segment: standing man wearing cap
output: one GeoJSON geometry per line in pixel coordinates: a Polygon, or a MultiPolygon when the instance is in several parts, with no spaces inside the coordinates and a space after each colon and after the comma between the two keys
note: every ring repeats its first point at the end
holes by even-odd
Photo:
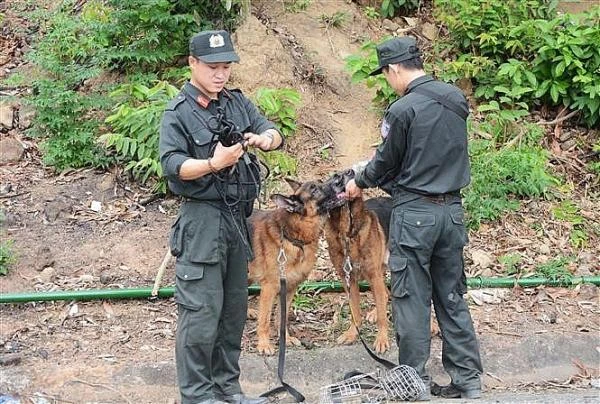
{"type": "Polygon", "coordinates": [[[160,130],[160,161],[171,191],[184,198],[178,217],[171,230],[170,239],[171,252],[176,258],[176,286],[175,299],[178,305],[178,323],[176,341],[176,366],[182,404],[216,403],[258,404],[267,402],[266,398],[249,398],[243,394],[239,383],[241,340],[247,314],[247,266],[252,254],[245,219],[250,213],[260,185],[260,175],[255,158],[242,158],[248,144],[266,151],[278,149],[284,140],[275,128],[239,90],[228,90],[224,88],[230,76],[232,62],[239,62],[228,31],[204,31],[193,36],[190,41],[188,62],[191,70],[191,80],[186,83],[177,97],[166,106],[160,130]],[[232,143],[224,140],[232,135],[243,137],[232,143]]]}
{"type": "MultiPolygon", "coordinates": [[[[377,47],[379,66],[371,75],[384,74],[389,85],[402,97],[390,105],[385,113],[381,128],[383,140],[372,159],[346,186],[346,196],[350,198],[360,196],[363,188],[384,186],[392,195],[394,202],[390,226],[390,257],[388,263],[391,273],[392,310],[399,353],[399,363],[415,368],[426,384],[431,386],[431,393],[447,398],[479,398],[481,394],[480,377],[482,370],[478,344],[469,310],[463,296],[466,291],[466,281],[463,263],[463,248],[468,241],[459,191],[470,183],[470,168],[468,156],[466,120],[469,112],[467,100],[458,88],[435,80],[424,72],[422,60],[415,39],[408,37],[388,39],[377,47]],[[441,387],[432,382],[425,368],[430,355],[430,314],[432,300],[443,339],[442,362],[451,379],[451,385],[441,387]]],[[[427,390],[420,400],[426,401],[431,397],[427,390]]]]}

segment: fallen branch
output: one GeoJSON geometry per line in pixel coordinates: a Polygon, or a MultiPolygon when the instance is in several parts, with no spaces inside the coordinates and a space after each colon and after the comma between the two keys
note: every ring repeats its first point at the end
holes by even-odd
{"type": "Polygon", "coordinates": [[[579,113],[579,110],[576,110],[566,115],[561,117],[559,113],[557,118],[552,121],[539,121],[538,124],[541,125],[554,125],[562,122],[569,119],[578,113],[579,113]]]}
{"type": "Polygon", "coordinates": [[[71,381],[87,385],[93,387],[100,387],[112,391],[116,393],[124,400],[129,404],[133,403],[129,400],[121,393],[117,390],[110,386],[104,384],[98,383],[93,383],[89,382],[79,379],[76,378],[71,381]]]}

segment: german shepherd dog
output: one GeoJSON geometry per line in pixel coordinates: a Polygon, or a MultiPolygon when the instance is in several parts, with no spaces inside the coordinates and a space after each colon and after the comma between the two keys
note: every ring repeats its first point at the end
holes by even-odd
{"type": "MultiPolygon", "coordinates": [[[[292,301],[298,285],[305,280],[315,265],[319,239],[323,221],[322,216],[325,212],[320,210],[319,206],[326,197],[320,182],[308,182],[300,183],[290,179],[285,179],[294,191],[289,197],[277,193],[271,196],[278,209],[263,211],[256,211],[249,218],[249,226],[255,258],[249,265],[249,281],[259,282],[261,289],[259,301],[257,334],[258,338],[257,349],[260,354],[272,355],[276,351],[270,340],[271,331],[270,322],[275,299],[278,295],[280,288],[280,264],[284,268],[286,279],[287,319],[292,301]]],[[[289,335],[286,329],[286,341],[291,345],[300,345],[299,340],[289,335]]]]}
{"type": "Polygon", "coordinates": [[[359,281],[368,280],[374,296],[376,308],[366,316],[368,321],[376,321],[378,331],[374,344],[375,352],[382,353],[389,349],[387,312],[388,292],[385,282],[386,265],[388,254],[386,242],[391,210],[391,198],[375,198],[365,202],[361,197],[348,201],[338,196],[345,191],[345,184],[355,176],[352,169],[332,175],[323,185],[323,190],[327,196],[322,205],[324,210],[328,211],[328,219],[325,225],[325,234],[328,245],[330,257],[346,292],[349,284],[350,309],[356,327],[352,326],[339,337],[337,343],[348,344],[355,342],[358,336],[358,329],[361,323],[359,281]],[[384,221],[387,210],[387,225],[379,220],[375,212],[381,209],[384,221]],[[370,203],[372,210],[367,207],[366,202],[370,203]]]}

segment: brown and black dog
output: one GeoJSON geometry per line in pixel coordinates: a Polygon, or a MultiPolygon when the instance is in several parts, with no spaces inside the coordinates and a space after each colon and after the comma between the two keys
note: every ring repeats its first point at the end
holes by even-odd
{"type": "MultiPolygon", "coordinates": [[[[382,209],[391,212],[391,198],[387,207],[387,198],[381,198],[381,201],[369,200],[373,210],[367,208],[365,201],[361,197],[348,201],[338,196],[345,191],[345,184],[355,176],[352,169],[332,175],[323,185],[323,190],[327,196],[321,207],[328,211],[329,217],[325,226],[325,233],[331,260],[346,291],[348,291],[347,278],[349,283],[350,310],[357,327],[352,326],[337,339],[338,343],[349,344],[357,340],[359,327],[361,323],[359,281],[368,280],[374,296],[376,308],[366,316],[369,321],[375,320],[378,330],[374,345],[375,352],[382,353],[389,349],[387,311],[388,291],[385,281],[386,265],[388,253],[386,239],[387,226],[381,224],[374,210],[378,207],[378,203],[383,203],[382,209]]],[[[389,212],[386,220],[389,226],[389,212]]]]}
{"type": "MultiPolygon", "coordinates": [[[[323,221],[322,216],[325,212],[318,208],[326,196],[322,188],[322,184],[317,182],[308,182],[300,183],[290,179],[285,179],[295,192],[288,196],[276,194],[270,196],[278,208],[274,210],[257,211],[251,215],[248,222],[252,237],[252,242],[255,258],[249,265],[249,280],[259,282],[261,289],[259,301],[257,334],[258,338],[257,349],[259,353],[271,355],[276,351],[270,340],[271,331],[270,322],[275,299],[278,295],[280,288],[280,262],[285,257],[283,264],[286,278],[287,309],[286,318],[298,285],[306,279],[315,265],[319,240],[323,221]]],[[[288,344],[299,345],[299,339],[290,336],[287,329],[286,339],[288,344]]]]}

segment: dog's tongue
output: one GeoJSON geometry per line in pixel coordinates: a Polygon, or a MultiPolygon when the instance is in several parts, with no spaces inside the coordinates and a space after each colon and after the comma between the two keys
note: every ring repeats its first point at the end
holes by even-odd
{"type": "Polygon", "coordinates": [[[342,193],[338,193],[337,196],[338,199],[345,199],[345,193],[341,192],[342,193]]]}

